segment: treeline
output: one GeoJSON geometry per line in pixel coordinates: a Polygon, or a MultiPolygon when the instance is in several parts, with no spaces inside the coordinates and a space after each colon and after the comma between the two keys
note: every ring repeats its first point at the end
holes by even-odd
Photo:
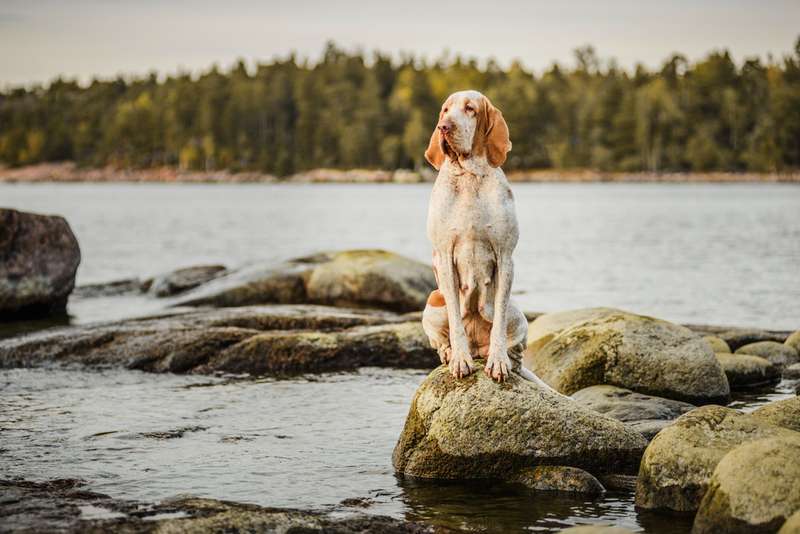
{"type": "Polygon", "coordinates": [[[800,38],[792,55],[765,63],[753,58],[738,66],[727,52],[715,52],[693,65],[680,55],[671,56],[656,72],[640,66],[630,72],[599,60],[591,46],[576,50],[576,67],[567,69],[555,64],[539,77],[515,63],[506,71],[490,60],[486,66],[459,59],[428,64],[410,57],[394,63],[387,55],[350,54],[330,44],[318,64],[299,63],[294,57],[258,65],[252,73],[241,63],[225,73],[215,67],[200,76],[178,75],[159,81],[155,74],[143,79],[96,80],[86,87],[60,78],[45,88],[13,89],[0,94],[0,161],[13,166],[71,159],[84,166],[150,167],[167,165],[196,170],[254,170],[283,176],[313,168],[404,168],[424,166],[423,153],[445,96],[458,89],[474,88],[486,93],[505,114],[514,146],[505,167],[509,169],[558,168],[590,168],[606,171],[782,171],[800,169],[800,38]]]}

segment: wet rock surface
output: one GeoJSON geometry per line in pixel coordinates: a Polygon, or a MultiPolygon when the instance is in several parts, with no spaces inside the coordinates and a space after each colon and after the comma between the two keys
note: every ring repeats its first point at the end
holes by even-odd
{"type": "Polygon", "coordinates": [[[439,361],[418,322],[407,322],[403,316],[375,310],[356,310],[308,305],[275,305],[201,310],[139,319],[55,329],[0,341],[0,366],[8,368],[77,363],[92,366],[119,366],[153,372],[282,374],[353,369],[364,366],[381,366],[431,368],[439,361]]]}
{"type": "Polygon", "coordinates": [[[708,343],[697,334],[684,327],[657,319],[608,308],[592,308],[544,315],[530,324],[528,336],[528,347],[525,354],[525,365],[558,391],[568,395],[589,386],[600,384],[616,385],[642,393],[698,404],[725,403],[731,398],[727,380],[708,343]]]}
{"type": "Polygon", "coordinates": [[[605,489],[598,479],[586,471],[574,467],[556,466],[540,466],[533,468],[524,469],[517,473],[515,481],[529,489],[537,491],[550,491],[596,495],[603,493],[605,489]]]}
{"type": "Polygon", "coordinates": [[[274,265],[258,265],[232,272],[185,294],[175,304],[180,305],[226,307],[270,303],[296,304],[301,303],[380,308],[400,312],[422,310],[429,294],[436,286],[431,266],[384,250],[349,250],[337,252],[324,252],[274,265]]]}
{"type": "Polygon", "coordinates": [[[375,515],[349,514],[343,517],[320,512],[267,507],[201,498],[178,498],[153,504],[114,499],[109,496],[84,490],[80,481],[71,479],[62,479],[46,482],[0,481],[0,532],[27,534],[56,532],[77,533],[96,533],[117,532],[135,534],[141,533],[282,532],[346,534],[364,532],[413,533],[433,532],[433,528],[420,524],[375,515]]]}
{"type": "Polygon", "coordinates": [[[433,371],[418,389],[413,399],[404,428],[393,453],[393,464],[398,475],[430,479],[487,479],[514,480],[520,470],[541,465],[557,465],[581,468],[593,474],[634,472],[647,441],[640,434],[627,428],[620,422],[587,409],[568,398],[556,394],[512,373],[507,382],[497,384],[480,371],[460,380],[450,375],[446,367],[442,366],[433,371]]]}
{"type": "Polygon", "coordinates": [[[606,385],[598,385],[583,389],[570,396],[579,403],[593,410],[623,422],[631,428],[641,433],[649,440],[659,431],[681,415],[695,408],[693,404],[638,393],[622,388],[606,385]]]}
{"type": "Polygon", "coordinates": [[[0,321],[7,321],[43,317],[65,313],[67,300],[74,287],[76,272],[81,259],[79,245],[66,220],[58,216],[41,215],[0,208],[0,321]]]}
{"type": "Polygon", "coordinates": [[[772,533],[782,526],[792,514],[800,508],[800,432],[794,436],[773,438],[746,443],[735,448],[723,457],[715,469],[696,515],[692,531],[696,534],[727,533],[772,533]]]}
{"type": "Polygon", "coordinates": [[[763,357],[742,354],[716,353],[716,357],[723,369],[730,385],[731,389],[758,387],[779,381],[782,373],[779,368],[763,357]]]}
{"type": "Polygon", "coordinates": [[[641,461],[636,491],[636,506],[646,509],[667,509],[684,512],[696,510],[707,490],[712,473],[725,454],[742,444],[762,439],[783,437],[794,439],[800,434],[732,409],[712,405],[698,408],[682,416],[656,436],[647,448],[641,461]]]}

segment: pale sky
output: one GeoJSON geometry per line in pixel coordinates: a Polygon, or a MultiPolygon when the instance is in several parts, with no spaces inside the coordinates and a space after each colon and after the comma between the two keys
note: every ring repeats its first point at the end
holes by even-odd
{"type": "Polygon", "coordinates": [[[47,81],[61,75],[85,81],[94,76],[141,75],[153,70],[163,74],[186,70],[197,73],[215,63],[226,68],[242,57],[250,64],[295,52],[301,57],[318,58],[326,41],[331,40],[348,50],[379,50],[397,55],[402,50],[434,59],[447,50],[484,60],[492,56],[505,65],[515,58],[538,72],[555,61],[571,65],[574,48],[592,43],[601,58],[615,58],[622,67],[631,67],[638,61],[655,68],[673,52],[682,52],[692,61],[714,49],[729,48],[737,62],[754,55],[765,58],[769,52],[778,58],[792,50],[800,31],[800,0],[612,0],[550,1],[528,0],[393,0],[285,0],[281,1],[229,0],[224,1],[140,0],[0,0],[0,88],[47,81]]]}

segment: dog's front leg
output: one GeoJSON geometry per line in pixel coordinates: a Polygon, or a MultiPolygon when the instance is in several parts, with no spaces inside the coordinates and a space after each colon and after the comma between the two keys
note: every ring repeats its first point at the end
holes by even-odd
{"type": "Polygon", "coordinates": [[[448,247],[447,251],[442,251],[436,255],[440,289],[444,297],[448,317],[450,341],[450,359],[448,365],[452,375],[459,378],[469,375],[473,371],[474,363],[469,351],[469,345],[460,313],[460,305],[458,289],[459,282],[455,268],[452,248],[448,247]]]}
{"type": "Polygon", "coordinates": [[[507,328],[508,306],[513,278],[513,261],[510,255],[500,255],[498,259],[493,321],[490,336],[490,346],[485,371],[487,375],[496,380],[504,380],[508,375],[512,366],[507,351],[507,328]]]}

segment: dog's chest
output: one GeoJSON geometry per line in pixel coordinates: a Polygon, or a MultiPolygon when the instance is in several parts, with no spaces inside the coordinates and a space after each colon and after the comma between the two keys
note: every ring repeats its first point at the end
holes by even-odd
{"type": "Polygon", "coordinates": [[[432,193],[428,217],[428,232],[431,242],[444,244],[466,238],[498,242],[503,241],[517,232],[516,220],[512,197],[509,186],[493,177],[477,178],[468,175],[460,177],[445,176],[438,178],[432,193]]]}

